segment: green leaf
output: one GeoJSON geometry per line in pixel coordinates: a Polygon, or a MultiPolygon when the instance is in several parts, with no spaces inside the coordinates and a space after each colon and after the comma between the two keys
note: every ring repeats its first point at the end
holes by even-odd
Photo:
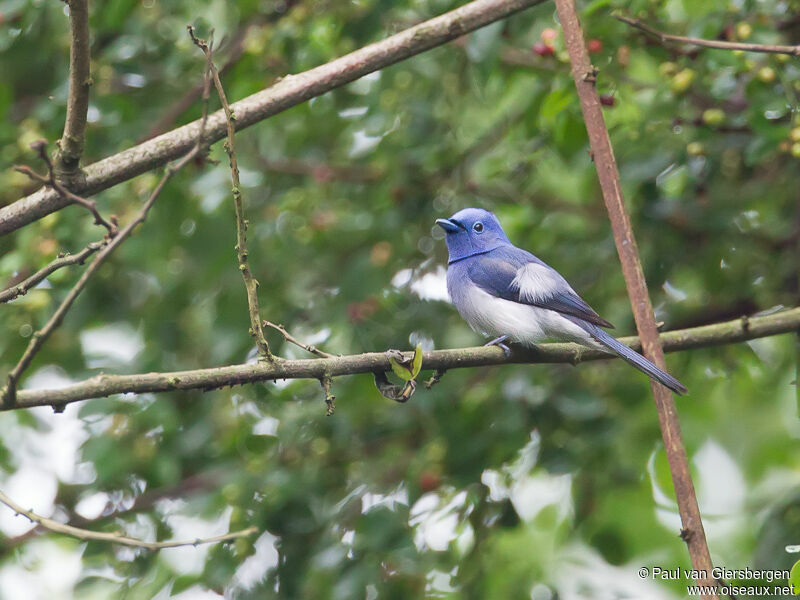
{"type": "Polygon", "coordinates": [[[402,379],[406,381],[413,379],[414,377],[411,370],[406,365],[402,363],[392,356],[390,356],[389,361],[395,374],[402,379]]]}
{"type": "Polygon", "coordinates": [[[405,381],[414,380],[420,372],[422,363],[422,356],[423,352],[420,343],[415,348],[414,353],[410,359],[406,359],[401,352],[395,350],[389,351],[388,355],[389,361],[395,374],[405,381]]]}
{"type": "Polygon", "coordinates": [[[788,584],[792,587],[792,591],[794,595],[800,595],[800,560],[798,560],[791,568],[788,584]]]}
{"type": "Polygon", "coordinates": [[[417,344],[412,359],[412,366],[411,371],[413,379],[416,379],[421,369],[422,364],[423,352],[421,344],[417,344]]]}
{"type": "Polygon", "coordinates": [[[612,4],[612,0],[594,0],[584,7],[583,14],[584,18],[588,17],[600,10],[612,4]]]}
{"type": "Polygon", "coordinates": [[[547,95],[542,103],[539,112],[540,125],[543,127],[551,127],[555,122],[557,117],[571,105],[575,99],[575,92],[569,88],[563,88],[554,90],[547,95]]]}

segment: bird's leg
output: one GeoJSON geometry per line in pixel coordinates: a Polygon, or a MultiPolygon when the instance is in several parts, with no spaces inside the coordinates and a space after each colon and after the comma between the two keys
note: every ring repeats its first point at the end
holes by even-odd
{"type": "Polygon", "coordinates": [[[492,340],[485,344],[485,346],[498,346],[504,353],[506,357],[510,357],[511,351],[509,347],[504,343],[508,336],[509,335],[502,335],[492,340]]]}

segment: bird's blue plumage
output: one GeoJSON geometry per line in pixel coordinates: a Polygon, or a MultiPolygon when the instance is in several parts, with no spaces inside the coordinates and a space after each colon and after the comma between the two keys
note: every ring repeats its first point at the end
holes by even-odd
{"type": "Polygon", "coordinates": [[[471,281],[492,295],[504,299],[540,307],[575,316],[605,327],[614,327],[609,322],[603,319],[581,298],[573,290],[562,276],[531,253],[513,246],[502,246],[468,260],[468,274],[471,281]],[[512,285],[519,272],[519,269],[531,265],[547,273],[553,287],[547,290],[543,289],[539,295],[525,294],[521,286],[512,285]]]}
{"type": "Polygon", "coordinates": [[[449,256],[447,279],[448,292],[460,313],[473,328],[487,335],[528,345],[549,338],[573,341],[613,353],[677,393],[686,393],[686,388],[676,379],[599,328],[613,326],[603,319],[578,295],[561,275],[534,255],[513,245],[507,237],[495,215],[482,209],[469,208],[458,212],[449,219],[440,219],[436,222],[445,230],[449,256]]]}

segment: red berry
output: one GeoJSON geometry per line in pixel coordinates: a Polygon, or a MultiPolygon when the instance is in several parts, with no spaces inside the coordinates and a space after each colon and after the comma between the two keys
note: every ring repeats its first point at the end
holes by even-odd
{"type": "Polygon", "coordinates": [[[596,39],[590,39],[587,44],[587,48],[589,53],[597,53],[601,52],[603,48],[603,44],[600,40],[596,39]]]}
{"type": "Polygon", "coordinates": [[[601,105],[609,107],[613,107],[615,104],[615,99],[613,95],[609,94],[602,94],[599,98],[601,105]]]}
{"type": "Polygon", "coordinates": [[[554,48],[551,46],[542,42],[536,42],[532,48],[533,52],[538,55],[544,57],[552,56],[554,53],[554,48]]]}
{"type": "Polygon", "coordinates": [[[441,477],[437,473],[430,471],[423,471],[419,477],[419,486],[423,492],[429,492],[437,489],[441,484],[441,477]]]}
{"type": "Polygon", "coordinates": [[[315,165],[312,169],[312,176],[316,182],[320,183],[324,183],[329,181],[333,179],[334,173],[332,169],[326,165],[315,165]]]}

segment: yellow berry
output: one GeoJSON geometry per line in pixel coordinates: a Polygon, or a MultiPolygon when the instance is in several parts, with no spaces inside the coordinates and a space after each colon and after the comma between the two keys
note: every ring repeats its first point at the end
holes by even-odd
{"type": "Polygon", "coordinates": [[[708,125],[713,126],[718,126],[722,124],[725,120],[725,112],[718,108],[711,108],[704,111],[702,117],[703,122],[708,125]]]}
{"type": "Polygon", "coordinates": [[[670,77],[676,74],[678,69],[678,65],[676,63],[667,61],[660,64],[658,68],[660,75],[664,77],[670,77]]]}
{"type": "Polygon", "coordinates": [[[699,156],[704,154],[705,150],[703,144],[699,142],[692,142],[687,145],[686,150],[689,155],[694,156],[699,156]]]}
{"type": "Polygon", "coordinates": [[[736,27],[736,32],[737,38],[741,40],[745,40],[749,38],[752,33],[752,27],[749,23],[745,22],[739,22],[736,27]]]}
{"type": "Polygon", "coordinates": [[[682,93],[686,91],[691,87],[696,75],[692,69],[686,68],[674,75],[671,81],[670,86],[674,93],[682,93]]]}
{"type": "Polygon", "coordinates": [[[774,81],[776,77],[776,73],[770,66],[765,66],[758,69],[757,76],[759,80],[765,83],[770,83],[774,81]]]}

